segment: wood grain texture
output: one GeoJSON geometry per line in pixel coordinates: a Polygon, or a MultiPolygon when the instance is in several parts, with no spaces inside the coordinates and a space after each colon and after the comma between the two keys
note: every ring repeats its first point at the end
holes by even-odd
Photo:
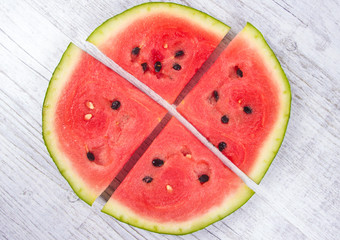
{"type": "Polygon", "coordinates": [[[101,203],[97,201],[92,208],[80,201],[59,173],[47,152],[41,136],[41,108],[48,82],[63,52],[70,41],[83,41],[104,20],[144,1],[113,1],[105,0],[95,1],[75,0],[52,1],[38,0],[12,1],[0,1],[0,143],[0,239],[309,239],[337,239],[340,234],[340,165],[339,161],[340,153],[340,88],[338,80],[340,73],[338,65],[340,52],[339,14],[340,10],[339,1],[265,1],[261,2],[247,1],[196,1],[190,0],[177,2],[202,10],[231,26],[230,40],[249,21],[261,31],[279,59],[291,83],[293,100],[291,118],[283,145],[260,186],[272,195],[266,198],[257,194],[244,206],[227,218],[193,234],[182,236],[160,235],[132,227],[100,212],[101,203]]]}

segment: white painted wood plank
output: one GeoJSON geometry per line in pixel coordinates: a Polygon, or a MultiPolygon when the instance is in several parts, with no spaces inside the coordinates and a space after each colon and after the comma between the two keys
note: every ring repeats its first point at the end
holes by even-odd
{"type": "Polygon", "coordinates": [[[1,17],[1,21],[0,25],[1,31],[1,40],[4,45],[5,42],[5,48],[10,48],[14,56],[20,56],[26,65],[30,66],[45,77],[47,82],[49,80],[51,71],[53,71],[58,63],[63,52],[70,41],[63,33],[51,24],[38,13],[33,10],[29,5],[22,1],[0,1],[1,17]]]}

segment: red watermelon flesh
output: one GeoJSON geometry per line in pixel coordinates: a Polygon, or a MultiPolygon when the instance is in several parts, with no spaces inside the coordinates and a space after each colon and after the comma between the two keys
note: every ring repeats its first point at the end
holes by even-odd
{"type": "Polygon", "coordinates": [[[252,196],[252,191],[212,153],[202,144],[184,127],[176,119],[172,119],[154,141],[115,192],[103,209],[103,211],[123,221],[148,230],[166,233],[187,233],[201,228],[226,216],[248,200],[252,196]]]}
{"type": "Polygon", "coordinates": [[[60,170],[77,194],[85,201],[90,204],[104,191],[133,153],[157,125],[166,112],[163,108],[107,67],[72,44],[68,48],[59,66],[68,76],[59,76],[58,67],[52,78],[44,105],[44,137],[52,156],[60,170]],[[68,71],[62,67],[72,61],[72,65],[67,65],[68,71]]]}
{"type": "Polygon", "coordinates": [[[248,23],[246,27],[233,39],[214,64],[179,106],[178,111],[187,119],[210,141],[243,171],[255,181],[259,183],[268,168],[282,141],[289,117],[290,101],[289,84],[276,58],[258,30],[248,23]]]}
{"type": "Polygon", "coordinates": [[[148,3],[148,9],[142,4],[123,13],[106,22],[91,34],[88,40],[98,46],[99,49],[118,64],[152,89],[171,104],[176,98],[184,87],[195,73],[216,47],[230,28],[207,15],[191,8],[171,3],[148,3]]]}

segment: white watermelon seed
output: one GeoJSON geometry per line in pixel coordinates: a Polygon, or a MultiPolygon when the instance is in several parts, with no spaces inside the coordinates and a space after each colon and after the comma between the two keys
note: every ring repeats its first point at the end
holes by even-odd
{"type": "Polygon", "coordinates": [[[94,106],[92,102],[91,101],[87,101],[86,104],[86,106],[90,109],[94,109],[94,106]]]}
{"type": "Polygon", "coordinates": [[[90,120],[92,118],[92,114],[86,114],[84,117],[85,120],[90,120]]]}
{"type": "Polygon", "coordinates": [[[170,185],[166,185],[166,188],[168,192],[172,192],[173,190],[173,189],[170,185]]]}

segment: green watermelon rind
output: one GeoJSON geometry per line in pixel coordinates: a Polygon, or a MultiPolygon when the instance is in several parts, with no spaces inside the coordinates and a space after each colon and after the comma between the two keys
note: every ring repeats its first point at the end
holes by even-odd
{"type": "Polygon", "coordinates": [[[71,161],[67,161],[68,157],[62,154],[62,150],[58,148],[58,138],[54,130],[54,125],[56,105],[63,88],[66,85],[78,63],[82,52],[78,47],[71,43],[70,43],[63,55],[58,65],[52,75],[44,100],[42,112],[42,133],[45,144],[50,155],[57,167],[59,171],[69,184],[78,197],[90,205],[91,206],[100,193],[96,193],[86,185],[79,175],[72,171],[71,161]]]}
{"type": "Polygon", "coordinates": [[[165,234],[176,235],[183,235],[195,232],[204,228],[216,222],[221,220],[227,216],[231,214],[242,206],[254,195],[254,191],[244,184],[240,185],[236,193],[232,197],[228,196],[228,197],[220,206],[213,209],[209,211],[209,212],[194,219],[191,219],[185,222],[170,222],[166,223],[156,222],[149,219],[145,219],[145,217],[139,216],[124,205],[115,200],[111,198],[106,204],[101,211],[115,218],[120,221],[139,228],[153,232],[165,234]]]}
{"type": "Polygon", "coordinates": [[[182,5],[174,3],[156,2],[151,2],[147,3],[144,3],[131,8],[107,20],[94,30],[86,40],[97,46],[99,46],[106,42],[111,38],[116,36],[116,34],[123,30],[131,23],[144,16],[150,12],[155,13],[158,11],[165,12],[165,13],[184,18],[193,23],[195,23],[199,26],[205,28],[208,32],[212,32],[218,36],[222,39],[226,35],[230,29],[230,27],[218,20],[205,13],[187,6],[182,5]]]}
{"type": "Polygon", "coordinates": [[[291,99],[291,91],[289,82],[283,70],[279,61],[259,30],[255,28],[252,24],[248,22],[243,30],[239,34],[242,38],[244,34],[246,40],[248,40],[249,44],[255,48],[259,52],[262,57],[262,61],[267,65],[267,69],[272,69],[273,78],[279,86],[281,91],[279,96],[281,105],[280,112],[278,117],[279,121],[277,121],[271,134],[267,139],[262,148],[263,149],[258,158],[259,160],[250,171],[248,175],[253,181],[259,184],[265,175],[278,152],[283,141],[286,131],[288,125],[288,121],[290,117],[291,99]]]}

